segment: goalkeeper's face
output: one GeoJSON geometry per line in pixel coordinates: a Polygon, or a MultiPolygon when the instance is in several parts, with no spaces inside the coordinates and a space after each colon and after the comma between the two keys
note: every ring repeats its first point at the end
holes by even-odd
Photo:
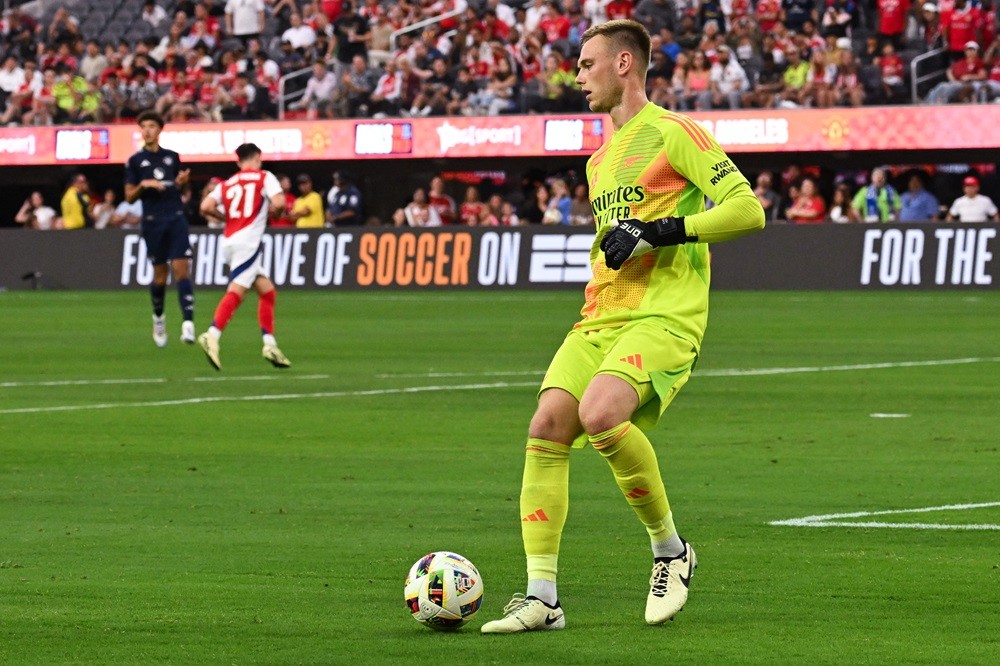
{"type": "Polygon", "coordinates": [[[619,70],[619,54],[615,53],[608,38],[602,35],[597,35],[583,44],[578,61],[578,74],[575,80],[585,95],[590,108],[593,112],[606,113],[621,103],[623,88],[619,70]]]}

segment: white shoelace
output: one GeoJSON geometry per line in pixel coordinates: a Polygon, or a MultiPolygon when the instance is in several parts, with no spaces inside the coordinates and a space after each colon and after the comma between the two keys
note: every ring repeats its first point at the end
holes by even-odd
{"type": "Polygon", "coordinates": [[[505,606],[504,611],[505,616],[511,615],[513,614],[522,608],[528,605],[529,601],[525,596],[515,592],[511,601],[505,606]]]}
{"type": "Polygon", "coordinates": [[[655,596],[662,597],[666,595],[669,579],[669,574],[668,565],[663,562],[656,562],[650,579],[651,593],[655,596]]]}

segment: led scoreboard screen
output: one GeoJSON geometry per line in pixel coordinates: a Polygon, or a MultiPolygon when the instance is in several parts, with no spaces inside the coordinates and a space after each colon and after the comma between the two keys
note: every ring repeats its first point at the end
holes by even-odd
{"type": "Polygon", "coordinates": [[[107,160],[110,156],[110,131],[105,128],[97,128],[93,129],[61,129],[56,131],[55,144],[55,157],[56,161],[107,160]]]}
{"type": "Polygon", "coordinates": [[[594,151],[602,145],[604,138],[604,118],[576,118],[574,119],[554,119],[545,121],[544,136],[544,151],[549,152],[565,152],[594,151]]]}
{"type": "Polygon", "coordinates": [[[355,142],[354,151],[356,155],[404,155],[413,153],[413,124],[408,122],[389,122],[385,123],[360,123],[355,126],[355,142]]]}

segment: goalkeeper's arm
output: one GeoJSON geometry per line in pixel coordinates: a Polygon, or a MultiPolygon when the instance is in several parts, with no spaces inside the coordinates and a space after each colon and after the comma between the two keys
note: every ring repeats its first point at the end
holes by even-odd
{"type": "Polygon", "coordinates": [[[616,270],[622,267],[625,261],[655,248],[693,242],[714,242],[732,239],[763,228],[765,216],[762,206],[747,184],[734,190],[731,196],[710,210],[684,217],[670,217],[648,222],[631,219],[618,221],[617,225],[608,231],[602,239],[600,247],[605,254],[606,266],[616,270]]]}

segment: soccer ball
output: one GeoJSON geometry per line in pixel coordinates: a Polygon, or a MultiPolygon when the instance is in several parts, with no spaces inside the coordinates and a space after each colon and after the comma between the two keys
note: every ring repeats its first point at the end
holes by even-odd
{"type": "Polygon", "coordinates": [[[438,630],[456,629],[472,619],[480,608],[484,589],[482,579],[476,567],[467,559],[455,553],[443,551],[428,553],[412,565],[405,582],[404,595],[406,604],[414,619],[420,623],[438,630]]]}

